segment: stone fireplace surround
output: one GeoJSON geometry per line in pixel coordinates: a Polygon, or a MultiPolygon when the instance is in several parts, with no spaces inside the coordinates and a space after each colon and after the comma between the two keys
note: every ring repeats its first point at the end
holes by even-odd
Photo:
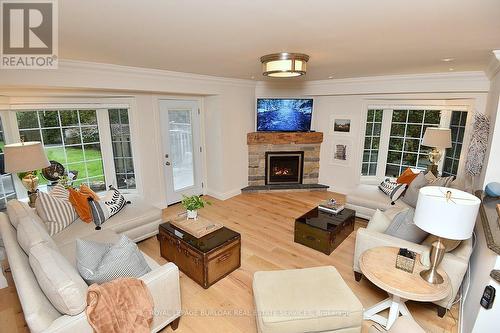
{"type": "Polygon", "coordinates": [[[320,147],[323,140],[323,133],[319,132],[253,132],[247,134],[248,154],[248,186],[242,189],[243,192],[253,192],[275,190],[326,190],[329,186],[318,184],[320,152],[320,147]],[[300,151],[304,151],[303,168],[303,177],[302,184],[286,184],[266,185],[265,165],[266,161],[266,152],[285,152],[288,151],[293,152],[300,151]]]}

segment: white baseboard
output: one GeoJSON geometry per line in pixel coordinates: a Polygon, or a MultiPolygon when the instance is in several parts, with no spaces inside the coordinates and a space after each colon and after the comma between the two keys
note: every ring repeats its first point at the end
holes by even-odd
{"type": "Polygon", "coordinates": [[[216,191],[209,189],[207,189],[206,194],[220,200],[226,200],[237,195],[241,194],[241,190],[240,189],[230,190],[232,191],[222,192],[216,191]]]}

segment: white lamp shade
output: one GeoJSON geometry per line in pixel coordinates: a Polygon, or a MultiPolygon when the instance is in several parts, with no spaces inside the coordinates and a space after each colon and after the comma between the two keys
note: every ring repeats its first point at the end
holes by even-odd
{"type": "Polygon", "coordinates": [[[23,143],[18,143],[6,145],[5,144],[4,149],[5,171],[11,173],[27,172],[41,169],[49,166],[50,165],[42,145],[40,142],[25,142],[23,143]]]}
{"type": "Polygon", "coordinates": [[[428,127],[425,132],[423,139],[422,144],[429,147],[442,148],[452,148],[451,135],[451,130],[447,128],[442,128],[428,127]]]}
{"type": "Polygon", "coordinates": [[[419,228],[436,236],[456,240],[464,240],[470,238],[472,235],[479,208],[481,202],[479,198],[469,193],[454,189],[444,187],[428,186],[420,189],[414,218],[414,222],[419,228]],[[446,195],[449,190],[452,198],[448,199],[446,195]]]}

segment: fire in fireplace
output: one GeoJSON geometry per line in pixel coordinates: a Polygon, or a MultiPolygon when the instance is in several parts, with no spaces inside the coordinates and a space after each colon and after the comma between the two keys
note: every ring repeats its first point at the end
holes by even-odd
{"type": "Polygon", "coordinates": [[[301,184],[303,176],[303,158],[304,152],[298,151],[291,152],[285,151],[287,152],[266,152],[266,161],[265,165],[266,181],[266,185],[275,184],[301,184]]]}

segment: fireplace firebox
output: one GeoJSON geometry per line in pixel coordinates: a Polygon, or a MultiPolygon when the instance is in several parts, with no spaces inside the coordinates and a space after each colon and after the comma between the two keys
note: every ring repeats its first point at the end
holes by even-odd
{"type": "Polygon", "coordinates": [[[266,155],[265,163],[266,185],[277,184],[302,184],[303,176],[303,161],[304,151],[292,151],[276,152],[266,152],[265,157],[266,155]]]}

